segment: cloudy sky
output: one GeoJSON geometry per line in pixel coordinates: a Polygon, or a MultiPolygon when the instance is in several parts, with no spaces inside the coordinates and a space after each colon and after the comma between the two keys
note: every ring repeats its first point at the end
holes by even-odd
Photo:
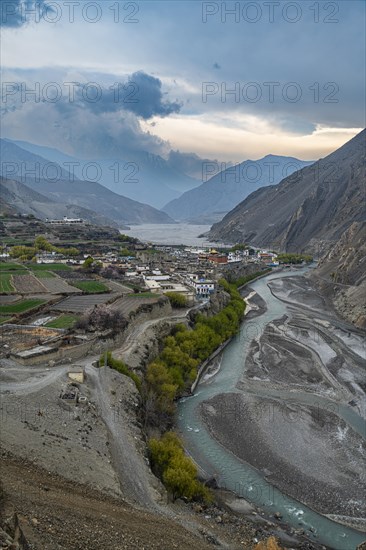
{"type": "Polygon", "coordinates": [[[126,156],[129,151],[144,150],[167,157],[171,149],[226,161],[239,161],[259,158],[269,153],[295,156],[304,159],[315,159],[324,156],[351,138],[365,126],[364,94],[365,86],[365,2],[361,0],[334,1],[255,1],[247,2],[153,1],[55,1],[1,0],[2,119],[2,136],[60,148],[65,152],[86,157],[126,156]]]}

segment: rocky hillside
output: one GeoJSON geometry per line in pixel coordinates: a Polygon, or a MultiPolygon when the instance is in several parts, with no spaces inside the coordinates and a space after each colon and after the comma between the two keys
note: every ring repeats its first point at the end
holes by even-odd
{"type": "MultiPolygon", "coordinates": [[[[61,219],[65,216],[72,218],[82,218],[96,225],[107,226],[117,226],[116,222],[93,211],[79,206],[54,201],[35,191],[18,181],[6,179],[0,176],[0,211],[2,215],[7,214],[14,214],[32,215],[40,219],[61,219]]],[[[121,225],[118,226],[123,229],[121,225]]]]}
{"type": "MultiPolygon", "coordinates": [[[[290,175],[304,167],[310,165],[313,161],[304,161],[291,157],[269,155],[257,161],[248,160],[237,165],[230,167],[207,180],[198,187],[186,192],[180,197],[166,204],[163,210],[176,220],[199,220],[198,223],[202,223],[202,217],[212,219],[207,223],[212,223],[231,210],[251,193],[261,187],[276,184],[282,180],[285,176],[290,175]]],[[[207,164],[208,171],[211,164],[207,164]]],[[[204,170],[204,164],[201,169],[204,170]]]]}
{"type": "Polygon", "coordinates": [[[340,239],[320,261],[318,267],[314,272],[314,276],[322,290],[332,298],[335,306],[339,313],[358,326],[366,329],[366,221],[352,224],[340,239]]]}
{"type": "Polygon", "coordinates": [[[84,167],[89,163],[98,163],[100,170],[100,176],[99,183],[115,193],[120,194],[137,201],[143,201],[153,207],[160,208],[170,200],[177,198],[184,192],[198,186],[200,181],[187,175],[177,168],[177,162],[168,162],[160,156],[151,154],[145,151],[137,151],[125,153],[112,149],[108,158],[83,159],[69,156],[56,149],[40,146],[22,141],[7,142],[12,143],[27,151],[64,167],[68,167],[72,163],[75,176],[79,179],[84,179],[83,172],[85,173],[84,167]]]}
{"type": "Polygon", "coordinates": [[[116,228],[93,224],[73,225],[54,225],[48,224],[32,216],[26,216],[14,213],[3,207],[4,203],[0,200],[0,238],[2,242],[12,245],[32,245],[36,236],[41,235],[45,236],[53,245],[60,247],[77,247],[81,252],[88,253],[91,251],[103,251],[107,245],[112,250],[119,250],[121,245],[120,234],[116,228]]]}
{"type": "Polygon", "coordinates": [[[304,168],[295,174],[282,180],[278,185],[261,188],[252,194],[224,217],[222,221],[214,225],[208,235],[211,240],[220,240],[228,242],[241,242],[246,241],[257,245],[291,251],[310,251],[320,256],[323,250],[327,250],[349,228],[351,224],[365,219],[365,146],[366,131],[364,130],[336,151],[312,165],[304,168]]]}
{"type": "MultiPolygon", "coordinates": [[[[66,171],[57,164],[25,150],[6,140],[0,140],[2,162],[0,167],[2,176],[9,179],[17,181],[29,188],[54,202],[94,211],[100,216],[114,221],[121,227],[126,224],[153,223],[169,224],[174,222],[167,214],[148,205],[128,198],[113,192],[97,182],[75,179],[73,175],[66,171]]],[[[145,198],[141,193],[141,199],[145,198]]]]}

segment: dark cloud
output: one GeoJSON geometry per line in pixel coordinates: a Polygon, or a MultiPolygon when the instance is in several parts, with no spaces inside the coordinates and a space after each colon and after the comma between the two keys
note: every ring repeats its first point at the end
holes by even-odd
{"type": "Polygon", "coordinates": [[[171,101],[164,99],[161,80],[141,71],[132,74],[125,82],[118,82],[108,87],[101,85],[97,82],[89,82],[85,84],[75,83],[69,89],[73,88],[73,91],[67,94],[67,97],[55,103],[59,111],[66,114],[77,109],[86,110],[96,114],[126,112],[130,112],[145,120],[152,118],[153,116],[164,117],[168,116],[173,113],[178,113],[182,107],[182,103],[175,101],[171,101]]]}
{"type": "Polygon", "coordinates": [[[15,71],[5,73],[6,90],[9,92],[3,96],[2,115],[3,113],[2,127],[4,135],[16,139],[34,140],[34,135],[42,135],[44,141],[78,156],[119,158],[130,152],[143,150],[158,155],[166,155],[170,149],[169,144],[142,128],[140,120],[147,120],[154,116],[163,117],[180,111],[181,105],[178,101],[169,101],[163,91],[161,80],[141,71],[134,73],[114,84],[111,75],[92,74],[88,80],[84,74],[79,73],[80,82],[71,81],[58,71],[42,75],[42,79],[36,81],[34,71],[15,71]],[[46,75],[52,79],[47,84],[46,75]],[[22,93],[23,89],[29,90],[28,94],[22,93]]]}
{"type": "Polygon", "coordinates": [[[0,26],[18,28],[32,21],[38,22],[42,15],[42,14],[46,8],[52,11],[52,6],[48,5],[47,0],[1,0],[0,5],[1,13],[0,26]]]}
{"type": "Polygon", "coordinates": [[[67,104],[62,105],[58,104],[27,102],[20,107],[9,110],[2,120],[2,134],[13,139],[20,139],[41,144],[46,144],[78,157],[95,159],[110,158],[120,159],[133,158],[133,154],[140,151],[146,151],[155,155],[165,156],[170,148],[169,144],[149,132],[144,131],[137,116],[129,111],[113,112],[94,112],[88,109],[74,108],[67,104]]]}

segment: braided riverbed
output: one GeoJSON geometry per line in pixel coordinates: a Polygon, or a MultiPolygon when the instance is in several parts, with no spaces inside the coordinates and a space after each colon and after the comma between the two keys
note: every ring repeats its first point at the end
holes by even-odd
{"type": "Polygon", "coordinates": [[[364,524],[365,512],[363,495],[366,488],[364,468],[365,448],[364,340],[361,332],[336,317],[305,276],[308,268],[274,273],[249,285],[261,299],[262,309],[256,312],[254,308],[243,323],[240,332],[225,349],[219,369],[201,379],[193,396],[180,400],[177,422],[188,452],[207,475],[215,475],[221,486],[233,491],[270,514],[278,513],[291,528],[304,530],[308,537],[337,550],[352,550],[366,538],[360,531],[364,524]]]}

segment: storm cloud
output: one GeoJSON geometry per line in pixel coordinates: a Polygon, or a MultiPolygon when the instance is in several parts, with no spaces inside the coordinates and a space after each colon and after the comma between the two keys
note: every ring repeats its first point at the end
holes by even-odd
{"type": "Polygon", "coordinates": [[[138,71],[129,76],[125,81],[117,81],[112,85],[107,87],[102,85],[97,82],[89,82],[85,84],[75,83],[72,93],[72,97],[69,95],[66,100],[57,102],[58,108],[67,110],[75,107],[89,110],[95,114],[119,112],[120,111],[128,111],[145,120],[149,119],[154,116],[163,117],[168,116],[173,113],[178,113],[182,107],[182,103],[177,100],[172,102],[164,98],[161,80],[142,71],[138,71]]]}

